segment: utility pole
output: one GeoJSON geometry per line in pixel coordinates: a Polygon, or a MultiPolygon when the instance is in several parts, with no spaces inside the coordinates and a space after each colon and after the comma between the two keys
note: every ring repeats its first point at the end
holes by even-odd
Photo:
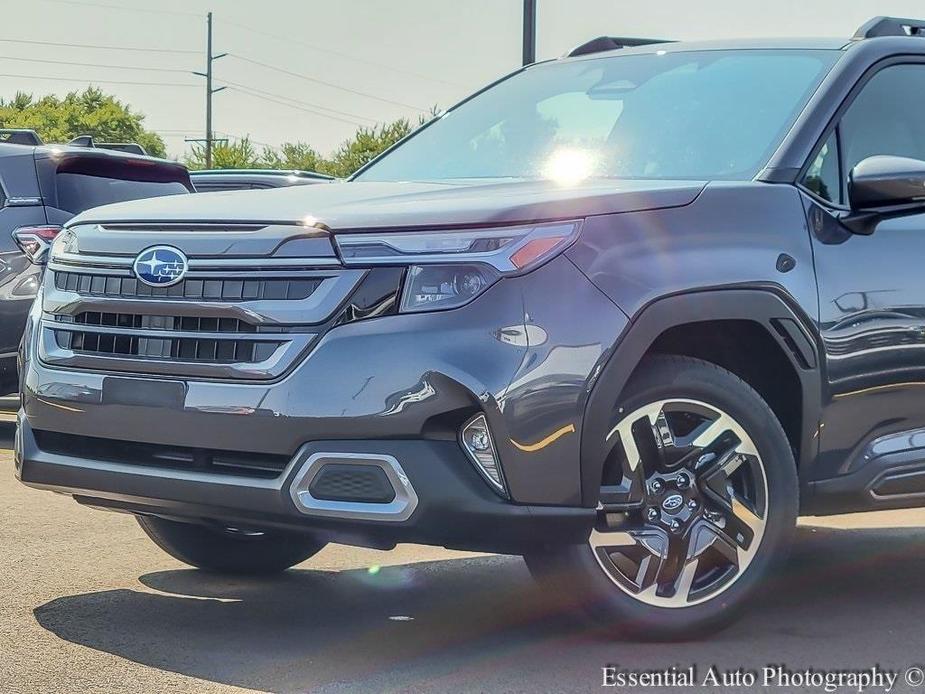
{"type": "Polygon", "coordinates": [[[212,168],[212,148],[214,140],[212,126],[212,95],[226,88],[224,87],[213,88],[213,61],[226,56],[227,52],[213,56],[212,48],[213,42],[212,12],[207,12],[207,39],[206,72],[193,72],[196,76],[206,77],[206,119],[204,143],[205,147],[206,168],[212,168]]]}
{"type": "Polygon", "coordinates": [[[523,7],[523,64],[524,66],[534,63],[536,59],[536,0],[524,0],[523,7]]]}

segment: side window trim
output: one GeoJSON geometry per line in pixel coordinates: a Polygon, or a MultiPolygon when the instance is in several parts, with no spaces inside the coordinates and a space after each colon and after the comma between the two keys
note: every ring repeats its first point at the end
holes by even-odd
{"type": "Polygon", "coordinates": [[[848,196],[847,177],[847,173],[845,170],[844,149],[842,141],[842,131],[840,119],[834,130],[836,147],[837,163],[839,186],[839,199],[838,204],[845,207],[846,209],[850,208],[850,204],[848,196]]]}

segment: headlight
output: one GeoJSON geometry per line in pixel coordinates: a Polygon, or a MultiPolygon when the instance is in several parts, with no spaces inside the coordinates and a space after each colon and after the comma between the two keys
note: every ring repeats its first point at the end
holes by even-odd
{"type": "Polygon", "coordinates": [[[577,236],[580,221],[568,221],[524,226],[480,229],[387,233],[362,233],[335,235],[335,241],[346,266],[393,265],[410,265],[406,278],[401,303],[401,311],[406,312],[454,308],[469,302],[503,276],[529,271],[567,248],[577,236]]]}

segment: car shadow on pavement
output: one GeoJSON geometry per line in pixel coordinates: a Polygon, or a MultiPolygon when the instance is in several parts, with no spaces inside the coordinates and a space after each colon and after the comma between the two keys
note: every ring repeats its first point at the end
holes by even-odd
{"type": "Polygon", "coordinates": [[[925,545],[920,528],[845,530],[802,526],[787,568],[761,591],[754,609],[733,627],[705,641],[666,645],[613,641],[591,631],[536,588],[520,558],[488,556],[338,572],[295,570],[268,580],[221,579],[193,570],[162,571],[141,576],[139,589],[113,590],[58,598],[33,610],[38,623],[62,639],[154,667],[220,683],[271,691],[338,689],[508,689],[544,690],[600,687],[600,666],[617,662],[640,669],[719,664],[731,668],[783,663],[794,667],[901,666],[910,644],[921,644],[921,626],[925,613],[920,577],[925,573],[925,545]]]}

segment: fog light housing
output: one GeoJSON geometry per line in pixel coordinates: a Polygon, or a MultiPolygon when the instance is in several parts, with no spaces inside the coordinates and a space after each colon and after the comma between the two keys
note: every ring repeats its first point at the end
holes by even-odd
{"type": "Polygon", "coordinates": [[[497,493],[504,497],[509,498],[501,468],[488,425],[486,418],[482,413],[470,419],[460,432],[460,444],[481,475],[497,493]]]}

